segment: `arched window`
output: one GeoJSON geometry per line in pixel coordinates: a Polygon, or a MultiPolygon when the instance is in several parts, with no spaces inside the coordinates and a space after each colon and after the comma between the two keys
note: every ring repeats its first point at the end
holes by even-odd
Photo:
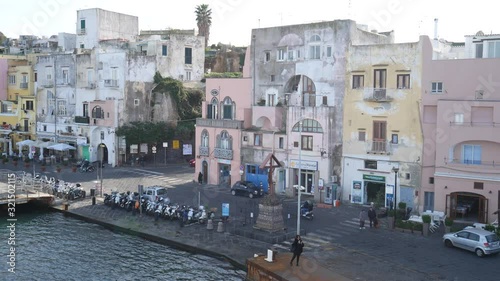
{"type": "Polygon", "coordinates": [[[218,102],[217,98],[212,98],[211,103],[207,105],[207,119],[218,119],[218,102]]]}
{"type": "Polygon", "coordinates": [[[104,119],[104,113],[103,109],[99,106],[95,106],[92,110],[92,118],[104,119]]]}
{"type": "Polygon", "coordinates": [[[292,129],[293,132],[300,132],[298,131],[304,132],[323,133],[323,131],[321,125],[316,120],[310,119],[304,119],[302,122],[302,128],[300,131],[300,122],[297,122],[292,129]]]}
{"type": "Polygon", "coordinates": [[[231,99],[232,98],[226,97],[223,102],[223,109],[222,107],[223,113],[223,119],[233,119],[233,107],[234,105],[231,99]]]}
{"type": "Polygon", "coordinates": [[[232,138],[227,131],[222,131],[217,137],[217,148],[225,149],[230,150],[232,149],[232,138]]]}
{"type": "Polygon", "coordinates": [[[207,130],[203,130],[201,136],[201,146],[204,147],[208,147],[209,143],[209,135],[207,130]]]}
{"type": "Polygon", "coordinates": [[[312,59],[320,59],[320,55],[321,47],[320,45],[321,39],[319,35],[314,35],[312,36],[311,36],[309,44],[309,58],[312,59]]]}

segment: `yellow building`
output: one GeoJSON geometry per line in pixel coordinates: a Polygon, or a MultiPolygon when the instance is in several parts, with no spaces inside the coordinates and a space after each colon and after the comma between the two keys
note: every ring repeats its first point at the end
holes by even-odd
{"type": "MultiPolygon", "coordinates": [[[[2,131],[3,145],[2,150],[10,155],[14,153],[19,153],[16,143],[23,140],[30,139],[34,140],[36,137],[36,101],[34,87],[35,76],[32,67],[36,61],[36,55],[20,56],[6,56],[0,56],[0,59],[7,59],[7,88],[6,99],[2,100],[2,111],[0,114],[0,120],[2,124],[2,131]]],[[[24,147],[27,153],[28,147],[24,147]]]]}
{"type": "Polygon", "coordinates": [[[402,201],[412,208],[416,206],[421,177],[421,162],[423,141],[419,110],[421,100],[422,42],[415,43],[350,46],[346,71],[346,86],[343,115],[342,199],[356,204],[367,204],[374,202],[389,207],[402,201]]]}

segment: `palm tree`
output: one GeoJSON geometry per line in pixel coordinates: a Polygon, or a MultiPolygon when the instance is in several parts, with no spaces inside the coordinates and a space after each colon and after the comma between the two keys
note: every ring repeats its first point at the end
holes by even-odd
{"type": "Polygon", "coordinates": [[[205,48],[208,44],[208,42],[210,33],[211,19],[212,21],[211,12],[213,12],[209,8],[208,4],[202,4],[197,6],[196,5],[195,15],[196,13],[196,18],[198,29],[198,36],[204,36],[205,38],[205,48]]]}

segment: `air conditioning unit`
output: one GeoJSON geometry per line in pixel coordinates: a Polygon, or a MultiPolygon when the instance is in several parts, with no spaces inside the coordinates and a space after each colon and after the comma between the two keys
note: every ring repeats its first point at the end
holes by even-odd
{"type": "Polygon", "coordinates": [[[477,91],[476,92],[475,98],[478,100],[482,100],[483,98],[484,92],[485,91],[479,90],[477,91]]]}
{"type": "Polygon", "coordinates": [[[331,182],[335,183],[336,181],[337,183],[337,176],[331,176],[331,182]]]}

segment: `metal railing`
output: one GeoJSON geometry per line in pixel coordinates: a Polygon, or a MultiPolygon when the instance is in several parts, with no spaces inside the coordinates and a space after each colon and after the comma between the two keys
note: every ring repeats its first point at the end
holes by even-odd
{"type": "Polygon", "coordinates": [[[367,152],[370,153],[390,153],[391,151],[390,143],[386,140],[368,140],[370,141],[366,141],[367,148],[367,152]]]}
{"type": "Polygon", "coordinates": [[[444,158],[445,163],[448,164],[455,164],[471,166],[485,166],[496,167],[500,167],[500,160],[498,161],[486,161],[480,160],[460,159],[456,159],[444,158]]]}
{"type": "Polygon", "coordinates": [[[450,126],[455,126],[472,127],[500,127],[500,123],[494,122],[475,122],[471,121],[473,122],[450,122],[450,126]]]}
{"type": "Polygon", "coordinates": [[[364,92],[363,99],[367,101],[384,102],[392,101],[393,99],[393,94],[391,89],[381,88],[364,88],[364,92]]]}

